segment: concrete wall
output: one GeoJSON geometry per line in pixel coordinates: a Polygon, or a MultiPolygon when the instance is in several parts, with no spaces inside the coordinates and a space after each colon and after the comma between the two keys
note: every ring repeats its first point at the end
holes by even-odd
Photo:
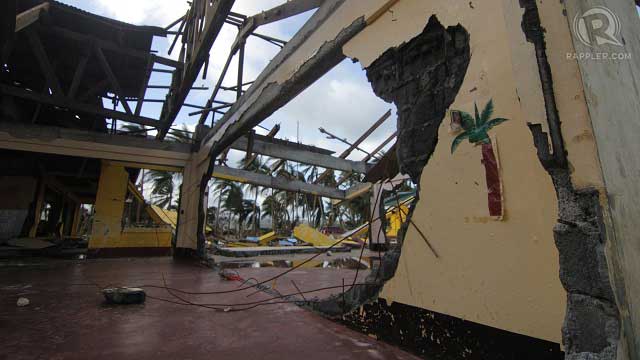
{"type": "MultiPolygon", "coordinates": [[[[505,212],[502,218],[490,217],[488,212],[485,173],[479,148],[464,141],[452,156],[450,148],[454,137],[447,118],[441,125],[437,148],[421,177],[422,190],[413,219],[441,256],[437,260],[414,228],[409,227],[395,277],[386,284],[381,296],[389,302],[396,301],[517,333],[559,343],[565,310],[566,294],[559,280],[558,254],[552,233],[558,214],[557,197],[550,176],[540,164],[527,123],[539,123],[546,129],[544,102],[533,45],[528,43],[521,28],[523,10],[517,2],[496,0],[471,3],[467,2],[402,0],[345,46],[345,53],[367,67],[389,47],[397,46],[421,32],[430,16],[435,14],[445,27],[460,23],[470,34],[472,55],[464,83],[452,108],[472,113],[475,101],[481,107],[492,98],[495,104],[494,116],[510,119],[490,131],[495,151],[499,161],[505,212]]],[[[576,62],[567,62],[565,56],[572,48],[561,5],[554,2],[538,2],[545,29],[559,111],[563,119],[562,128],[565,137],[574,182],[580,186],[602,186],[593,138],[582,93],[579,71],[576,62]]]]}
{"type": "Polygon", "coordinates": [[[594,56],[605,54],[621,54],[630,57],[617,60],[596,60],[583,57],[578,61],[584,82],[587,104],[595,132],[596,141],[606,186],[607,234],[609,238],[607,255],[612,271],[612,278],[628,347],[632,359],[640,359],[640,249],[638,235],[640,231],[640,205],[638,201],[640,194],[638,175],[640,171],[640,143],[637,138],[640,133],[640,65],[640,22],[635,5],[632,1],[618,0],[611,1],[579,0],[568,0],[566,4],[568,21],[597,6],[604,6],[620,20],[620,32],[617,36],[618,44],[605,43],[588,46],[574,36],[574,43],[578,54],[594,56]]]}

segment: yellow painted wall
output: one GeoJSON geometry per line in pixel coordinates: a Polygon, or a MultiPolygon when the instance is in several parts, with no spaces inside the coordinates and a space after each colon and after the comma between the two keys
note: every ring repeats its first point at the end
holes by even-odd
{"type": "MultiPolygon", "coordinates": [[[[560,343],[565,308],[566,294],[559,281],[558,253],[554,243],[552,230],[557,219],[557,200],[551,179],[539,162],[527,122],[545,124],[546,117],[533,45],[527,42],[520,26],[523,11],[517,2],[506,0],[488,0],[477,2],[437,0],[432,1],[400,0],[392,9],[354,38],[343,50],[366,67],[390,47],[399,45],[421,32],[431,15],[436,15],[445,27],[461,23],[470,33],[472,57],[464,82],[452,108],[472,112],[474,101],[481,107],[491,98],[495,104],[495,116],[511,119],[490,131],[501,168],[505,215],[501,221],[490,218],[488,213],[485,175],[479,148],[465,141],[452,156],[450,149],[455,134],[451,134],[448,117],[444,120],[439,132],[439,143],[421,178],[422,190],[413,218],[440,255],[440,259],[435,258],[415,229],[409,227],[396,276],[386,284],[381,296],[386,299],[416,306],[514,332],[560,343]]],[[[561,3],[538,1],[546,36],[559,110],[574,181],[579,187],[602,185],[589,119],[584,102],[577,64],[563,58],[572,48],[567,22],[563,17],[561,3]]]]}
{"type": "Polygon", "coordinates": [[[101,171],[96,198],[94,219],[92,227],[92,232],[89,244],[89,249],[99,248],[114,247],[116,243],[120,242],[122,227],[122,217],[124,209],[124,201],[126,196],[128,183],[128,174],[123,166],[114,165],[106,161],[102,161],[101,171]]]}
{"type": "Polygon", "coordinates": [[[171,247],[172,231],[171,227],[167,226],[166,227],[154,228],[127,228],[123,231],[119,241],[114,243],[112,247],[164,247],[166,248],[171,247]]]}
{"type": "Polygon", "coordinates": [[[155,228],[130,228],[122,229],[122,219],[124,208],[124,203],[128,188],[129,180],[128,173],[122,165],[112,163],[103,160],[101,170],[95,206],[95,212],[91,237],[89,243],[89,249],[107,248],[148,247],[171,247],[172,230],[170,226],[155,228]]]}

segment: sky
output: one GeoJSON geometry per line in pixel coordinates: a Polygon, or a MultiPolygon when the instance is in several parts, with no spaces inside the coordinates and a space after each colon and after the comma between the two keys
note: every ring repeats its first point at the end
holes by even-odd
{"type": "MultiPolygon", "coordinates": [[[[277,124],[282,126],[277,137],[330,149],[339,153],[347,147],[343,143],[325,138],[317,128],[322,127],[342,137],[352,141],[359,137],[374,122],[389,109],[394,109],[392,118],[386,121],[361,147],[367,150],[373,150],[395,130],[395,108],[375,96],[360,65],[347,59],[289,103],[263,122],[262,126],[270,128],[277,124]]],[[[152,25],[164,27],[183,15],[188,9],[187,1],[180,0],[62,0],[62,2],[92,13],[139,25],[152,25]]],[[[190,104],[204,105],[216,83],[238,29],[231,25],[225,24],[211,51],[209,71],[204,81],[200,75],[195,86],[209,86],[209,91],[191,91],[186,102],[190,104]]],[[[243,78],[247,81],[252,81],[279,51],[278,47],[255,37],[250,37],[247,42],[243,78]]],[[[288,41],[314,12],[310,11],[295,17],[261,27],[256,31],[288,41]]],[[[236,0],[232,11],[250,16],[283,3],[283,0],[236,0]]],[[[177,58],[179,50],[174,50],[171,55],[166,53],[174,37],[170,36],[166,38],[156,37],[152,47],[161,56],[177,58]]],[[[192,108],[183,108],[173,126],[181,128],[183,123],[193,130],[200,116],[188,116],[189,112],[197,111],[192,108]]],[[[159,118],[161,104],[145,103],[142,114],[154,118],[159,118]]],[[[237,60],[232,62],[223,84],[230,86],[236,82],[237,60]]],[[[170,83],[170,74],[154,73],[149,84],[166,85],[170,83]]],[[[144,98],[163,99],[167,90],[149,90],[144,98]]],[[[218,96],[220,100],[234,100],[236,95],[230,91],[218,96]]],[[[239,152],[233,152],[230,156],[230,164],[235,164],[243,155],[239,152]]],[[[365,154],[356,152],[349,159],[360,160],[365,154]]],[[[257,133],[266,133],[261,129],[257,129],[257,133]]]]}

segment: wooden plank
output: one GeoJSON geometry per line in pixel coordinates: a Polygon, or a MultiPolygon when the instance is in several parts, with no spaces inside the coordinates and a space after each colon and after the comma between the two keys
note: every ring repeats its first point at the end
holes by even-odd
{"type": "Polygon", "coordinates": [[[50,6],[49,2],[45,2],[21,13],[16,16],[15,31],[16,33],[26,28],[34,23],[39,20],[42,13],[48,11],[50,6]]]}
{"type": "Polygon", "coordinates": [[[145,72],[145,76],[142,83],[138,96],[138,100],[136,106],[134,114],[137,116],[139,116],[141,112],[144,101],[144,97],[147,89],[153,67],[153,60],[149,58],[145,72]]]}
{"type": "Polygon", "coordinates": [[[290,0],[283,4],[268,10],[262,12],[252,17],[255,21],[255,27],[257,27],[285,19],[305,12],[317,8],[323,4],[324,0],[290,0]]]}
{"type": "Polygon", "coordinates": [[[264,187],[299,193],[303,193],[335,199],[344,199],[346,194],[345,191],[320,185],[307,183],[302,181],[288,179],[280,177],[274,177],[245,170],[236,169],[222,166],[215,166],[212,175],[213,177],[242,183],[247,183],[257,185],[264,187]]]}
{"type": "Polygon", "coordinates": [[[326,40],[313,52],[309,56],[303,66],[290,64],[298,58],[292,55],[299,51],[310,51],[302,46],[309,38],[340,6],[344,4],[344,0],[326,0],[320,8],[311,18],[273,59],[246,93],[241,98],[210,131],[204,140],[198,155],[198,162],[204,161],[212,152],[215,156],[229,146],[247,130],[257,125],[267,117],[292,99],[345,58],[341,47],[364,28],[365,24],[363,19],[357,19],[335,34],[335,38],[326,40]],[[296,70],[290,73],[287,79],[277,79],[278,70],[287,66],[293,66],[296,70]]]}
{"type": "Polygon", "coordinates": [[[45,76],[47,84],[54,96],[59,97],[64,96],[59,81],[51,64],[38,34],[31,27],[26,33],[44,76],[45,76]]]}
{"type": "Polygon", "coordinates": [[[182,74],[174,73],[174,77],[180,77],[180,84],[170,97],[163,107],[161,120],[162,125],[158,132],[157,138],[163,139],[166,135],[183,105],[189,92],[197,78],[198,74],[202,68],[209,55],[212,46],[220,32],[227,16],[231,10],[235,0],[219,0],[214,3],[212,8],[207,9],[206,25],[201,36],[201,40],[195,50],[195,54],[191,54],[190,60],[187,64],[182,74]]]}
{"type": "Polygon", "coordinates": [[[74,99],[77,93],[78,88],[84,74],[89,58],[89,54],[88,54],[80,58],[78,65],[74,74],[74,77],[68,93],[68,98],[74,99]]]}
{"type": "MultiPolygon", "coordinates": [[[[262,137],[256,137],[253,144],[252,151],[258,154],[265,155],[270,157],[288,160],[306,164],[318,166],[323,168],[362,173],[366,173],[367,169],[366,163],[342,159],[328,155],[316,153],[306,150],[296,148],[294,144],[286,145],[279,143],[272,143],[267,141],[262,137]]],[[[231,148],[236,150],[247,151],[248,141],[247,137],[241,137],[232,144],[231,148]]]]}
{"type": "Polygon", "coordinates": [[[126,47],[119,44],[92,36],[79,33],[55,26],[51,26],[46,29],[60,36],[74,40],[81,43],[87,43],[94,44],[105,51],[117,53],[125,56],[129,56],[144,59],[152,58],[154,62],[179,69],[183,68],[183,63],[175,60],[155,55],[148,52],[126,47]]]}
{"type": "Polygon", "coordinates": [[[159,125],[158,121],[154,119],[141,116],[137,116],[121,112],[98,107],[91,105],[84,104],[64,98],[57,99],[49,96],[38,94],[34,92],[11,86],[0,84],[0,90],[3,94],[30,100],[48,105],[66,108],[75,111],[87,113],[125,121],[139,124],[155,128],[159,125]]]}
{"type": "Polygon", "coordinates": [[[54,127],[36,126],[27,126],[11,123],[0,123],[0,148],[12,150],[44,153],[98,159],[124,161],[163,166],[184,167],[190,156],[190,146],[168,142],[161,142],[133,136],[107,134],[54,127]]]}
{"type": "MultiPolygon", "coordinates": [[[[380,126],[389,118],[391,114],[391,110],[389,110],[384,114],[369,128],[348,148],[338,156],[343,159],[349,156],[353,150],[357,149],[360,144],[367,138],[380,126]]],[[[331,173],[329,171],[325,171],[316,179],[315,184],[321,181],[331,173]]],[[[375,152],[370,154],[371,157],[375,155],[375,152]]]]}
{"type": "Polygon", "coordinates": [[[118,81],[109,64],[101,48],[96,45],[95,50],[98,59],[104,72],[112,87],[112,89],[122,104],[126,112],[131,115],[133,114],[131,108],[130,108],[118,81]]]}

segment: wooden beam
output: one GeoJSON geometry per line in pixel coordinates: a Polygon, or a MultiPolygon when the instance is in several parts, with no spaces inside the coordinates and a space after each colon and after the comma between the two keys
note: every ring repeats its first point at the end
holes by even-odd
{"type": "Polygon", "coordinates": [[[54,176],[47,175],[43,175],[43,179],[46,185],[55,191],[61,194],[64,198],[69,199],[77,203],[81,203],[80,199],[74,195],[74,191],[58,181],[54,176]]]}
{"type": "Polygon", "coordinates": [[[121,87],[106,58],[101,48],[96,45],[95,51],[100,64],[111,85],[114,92],[119,99],[123,106],[128,115],[133,115],[132,111],[128,104],[121,87]]]}
{"type": "Polygon", "coordinates": [[[68,98],[74,99],[77,93],[77,91],[85,71],[90,55],[88,54],[81,57],[79,61],[78,65],[74,74],[73,80],[68,92],[68,98]]]}
{"type": "MultiPolygon", "coordinates": [[[[361,161],[365,162],[365,163],[369,161],[373,156],[374,155],[378,153],[390,142],[397,136],[397,131],[391,135],[384,141],[375,149],[361,161]]],[[[350,172],[348,173],[344,173],[341,177],[337,182],[338,187],[339,186],[347,180],[351,174],[350,172]]]]}
{"type": "Polygon", "coordinates": [[[278,21],[294,16],[321,6],[324,0],[290,0],[283,4],[253,16],[249,19],[253,18],[255,22],[256,27],[278,21]]]}
{"type": "MultiPolygon", "coordinates": [[[[340,158],[344,159],[350,155],[353,150],[357,149],[359,145],[375,131],[385,121],[389,118],[391,114],[391,110],[389,110],[380,118],[368,129],[348,148],[340,154],[340,158]]],[[[316,179],[315,183],[319,182],[329,175],[330,173],[329,171],[325,171],[316,179]]],[[[370,153],[369,156],[373,157],[375,153],[370,153]]],[[[344,181],[344,179],[341,180],[344,181]]]]}
{"type": "Polygon", "coordinates": [[[145,76],[141,85],[138,96],[138,99],[135,110],[135,115],[138,116],[140,115],[144,101],[144,99],[150,78],[153,67],[153,60],[149,59],[147,64],[147,68],[145,70],[145,76]]]}
{"type": "Polygon", "coordinates": [[[310,48],[301,45],[307,44],[309,39],[324,23],[332,14],[344,4],[346,0],[325,0],[323,4],[269,64],[249,89],[210,131],[203,141],[198,156],[198,163],[203,162],[212,155],[216,156],[230,145],[244,133],[258,124],[292,99],[345,58],[341,48],[365,27],[365,22],[363,18],[358,18],[320,43],[315,47],[310,48]],[[279,78],[281,69],[290,67],[296,70],[288,72],[289,76],[285,79],[279,78]],[[305,60],[302,67],[299,56],[303,56],[305,60]]]}
{"type": "MultiPolygon", "coordinates": [[[[251,154],[246,154],[248,155],[245,161],[244,165],[244,169],[248,168],[254,161],[257,157],[258,155],[257,153],[253,153],[251,154]]],[[[276,136],[280,129],[280,125],[276,124],[269,132],[266,136],[266,138],[271,139],[272,139],[276,136]]]]}
{"type": "Polygon", "coordinates": [[[268,175],[256,173],[251,171],[237,169],[221,166],[216,166],[213,171],[212,176],[219,179],[223,179],[237,182],[253,184],[264,187],[299,193],[311,194],[313,195],[342,200],[346,198],[346,191],[315,184],[312,184],[297,180],[291,180],[281,177],[272,177],[268,175]]]}
{"type": "Polygon", "coordinates": [[[391,110],[389,110],[384,114],[368,129],[348,148],[338,157],[342,158],[346,158],[348,156],[380,126],[391,116],[391,110]]]}
{"type": "Polygon", "coordinates": [[[375,149],[371,152],[371,154],[366,156],[362,161],[368,162],[373,156],[377,154],[389,143],[395,138],[397,137],[397,131],[396,131],[392,134],[375,149]]]}
{"type": "Polygon", "coordinates": [[[0,84],[0,92],[6,95],[17,97],[48,105],[55,106],[63,108],[67,108],[74,111],[92,114],[139,124],[155,128],[159,125],[158,121],[154,119],[141,116],[136,116],[121,112],[95,106],[84,104],[65,98],[56,99],[50,96],[36,93],[32,91],[28,91],[17,87],[0,84]]]}
{"type": "Polygon", "coordinates": [[[50,6],[49,2],[45,2],[21,13],[16,16],[16,20],[15,31],[16,33],[26,28],[37,21],[38,21],[42,13],[48,11],[50,6]]]}
{"type": "Polygon", "coordinates": [[[27,30],[27,36],[40,66],[42,72],[45,77],[48,86],[55,97],[59,97],[64,96],[59,82],[52,65],[51,64],[38,34],[31,28],[27,30]]]}
{"type": "Polygon", "coordinates": [[[51,26],[46,29],[60,36],[74,40],[81,43],[93,44],[99,47],[103,50],[116,53],[123,55],[145,59],[151,58],[154,62],[179,69],[183,68],[183,63],[175,60],[155,55],[148,52],[139,50],[132,48],[123,46],[117,43],[101,39],[96,37],[75,32],[55,26],[51,26]]]}
{"type": "MultiPolygon", "coordinates": [[[[296,143],[284,142],[270,142],[268,138],[261,136],[255,136],[252,149],[253,152],[259,154],[281,159],[293,161],[305,164],[318,166],[323,168],[362,173],[366,173],[368,168],[366,163],[342,159],[328,155],[316,153],[311,151],[299,148],[296,143]]],[[[241,137],[232,144],[231,148],[235,150],[247,151],[248,141],[247,137],[241,137]]]]}
{"type": "Polygon", "coordinates": [[[121,135],[112,135],[101,133],[54,127],[36,126],[27,126],[15,123],[0,122],[0,148],[12,150],[44,153],[98,159],[135,162],[143,164],[177,167],[183,167],[190,156],[190,145],[169,142],[163,142],[140,137],[121,135]]]}
{"type": "Polygon", "coordinates": [[[200,36],[200,40],[194,54],[191,54],[191,61],[186,64],[186,67],[182,73],[174,72],[174,78],[179,76],[180,84],[177,89],[173,92],[165,103],[162,112],[161,120],[162,125],[158,132],[157,138],[163,139],[173,123],[184,103],[189,92],[197,78],[198,74],[202,68],[209,55],[211,48],[217,37],[233,5],[235,0],[219,0],[214,3],[215,8],[210,9],[212,15],[208,16],[206,26],[200,36]]]}

